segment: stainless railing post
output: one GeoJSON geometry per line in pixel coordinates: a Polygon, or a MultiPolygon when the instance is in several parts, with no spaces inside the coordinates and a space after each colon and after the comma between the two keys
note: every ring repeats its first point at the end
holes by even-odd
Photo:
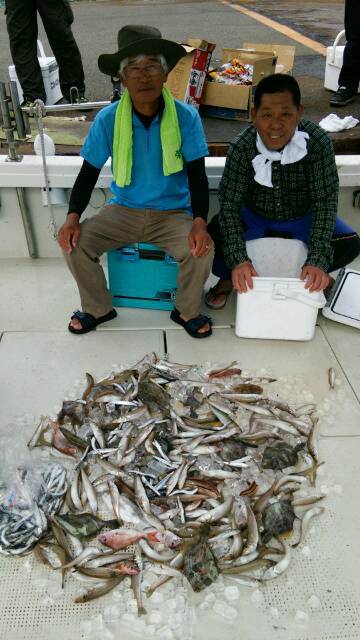
{"type": "Polygon", "coordinates": [[[9,150],[8,159],[10,161],[18,162],[22,160],[22,156],[17,153],[17,144],[14,137],[14,130],[12,124],[9,107],[9,99],[6,93],[6,88],[4,82],[0,82],[0,105],[3,122],[3,128],[8,146],[9,150]]]}
{"type": "Polygon", "coordinates": [[[16,191],[20,210],[27,244],[29,255],[32,258],[38,258],[38,253],[32,224],[31,219],[25,197],[25,189],[22,187],[16,187],[16,191]]]}
{"type": "Polygon", "coordinates": [[[8,85],[9,89],[9,94],[13,109],[16,128],[19,140],[26,140],[27,134],[31,134],[28,115],[21,110],[19,97],[18,92],[17,85],[15,81],[9,81],[8,85]]]}

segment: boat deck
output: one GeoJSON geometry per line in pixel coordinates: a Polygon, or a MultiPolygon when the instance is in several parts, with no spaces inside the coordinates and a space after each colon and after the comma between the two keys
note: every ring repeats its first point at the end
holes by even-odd
{"type": "MultiPolygon", "coordinates": [[[[325,463],[319,470],[317,489],[327,494],[325,514],[313,521],[304,547],[296,549],[289,569],[285,575],[256,590],[220,580],[205,592],[183,599],[183,587],[171,592],[165,589],[147,603],[148,615],[142,621],[137,619],[118,591],[82,606],[71,603],[74,593],[79,591],[79,584],[70,578],[62,591],[58,574],[37,563],[31,555],[21,559],[0,558],[0,636],[7,640],[23,639],[25,635],[29,640],[119,638],[126,640],[136,638],[217,640],[225,630],[228,639],[258,640],[358,640],[360,627],[360,596],[358,538],[360,523],[357,481],[360,463],[360,345],[358,330],[320,317],[312,342],[261,341],[236,338],[234,331],[234,299],[230,300],[224,310],[213,313],[214,333],[210,339],[196,341],[171,322],[168,312],[137,309],[120,309],[117,319],[84,336],[74,336],[67,331],[69,312],[78,306],[76,291],[62,258],[32,260],[23,258],[0,260],[0,329],[1,449],[6,469],[16,452],[16,465],[27,459],[26,443],[41,415],[55,415],[65,397],[78,397],[84,385],[86,370],[98,377],[141,358],[145,353],[153,351],[173,361],[187,363],[227,363],[236,359],[242,368],[252,373],[268,373],[277,378],[279,393],[288,400],[315,401],[319,410],[318,447],[321,460],[325,463]],[[236,601],[228,600],[224,586],[238,586],[236,601]],[[329,390],[328,370],[332,366],[336,373],[335,389],[329,390]]],[[[360,268],[360,260],[352,266],[360,268]]]]}

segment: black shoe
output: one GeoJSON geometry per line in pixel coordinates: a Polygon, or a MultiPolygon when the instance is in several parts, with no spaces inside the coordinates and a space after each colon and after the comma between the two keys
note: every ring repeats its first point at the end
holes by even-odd
{"type": "Polygon", "coordinates": [[[344,106],[351,102],[354,98],[356,94],[353,90],[345,87],[341,85],[330,100],[330,105],[339,107],[344,106]]]}
{"type": "Polygon", "coordinates": [[[63,96],[60,100],[56,102],[56,106],[57,105],[69,104],[69,100],[67,98],[63,96]]]}

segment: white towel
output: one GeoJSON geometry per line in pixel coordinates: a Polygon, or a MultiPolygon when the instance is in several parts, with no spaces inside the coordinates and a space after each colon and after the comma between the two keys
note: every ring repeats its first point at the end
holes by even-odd
{"type": "Polygon", "coordinates": [[[252,161],[255,172],[254,179],[260,184],[272,188],[272,161],[280,161],[281,165],[291,164],[300,160],[307,155],[307,141],[309,138],[309,134],[302,131],[296,130],[292,138],[281,152],[269,150],[264,144],[259,134],[257,133],[256,145],[259,153],[252,161]]]}
{"type": "Polygon", "coordinates": [[[355,127],[359,122],[359,120],[350,115],[343,118],[340,118],[337,114],[331,113],[319,122],[319,126],[326,131],[331,132],[337,132],[355,127]]]}

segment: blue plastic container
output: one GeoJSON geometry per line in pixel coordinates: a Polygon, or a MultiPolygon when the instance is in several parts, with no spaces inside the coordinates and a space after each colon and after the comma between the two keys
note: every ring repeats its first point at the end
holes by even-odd
{"type": "Polygon", "coordinates": [[[124,246],[114,251],[108,252],[109,289],[113,298],[113,307],[133,307],[169,310],[173,309],[176,292],[178,267],[177,262],[169,255],[154,245],[141,243],[124,246]]]}

